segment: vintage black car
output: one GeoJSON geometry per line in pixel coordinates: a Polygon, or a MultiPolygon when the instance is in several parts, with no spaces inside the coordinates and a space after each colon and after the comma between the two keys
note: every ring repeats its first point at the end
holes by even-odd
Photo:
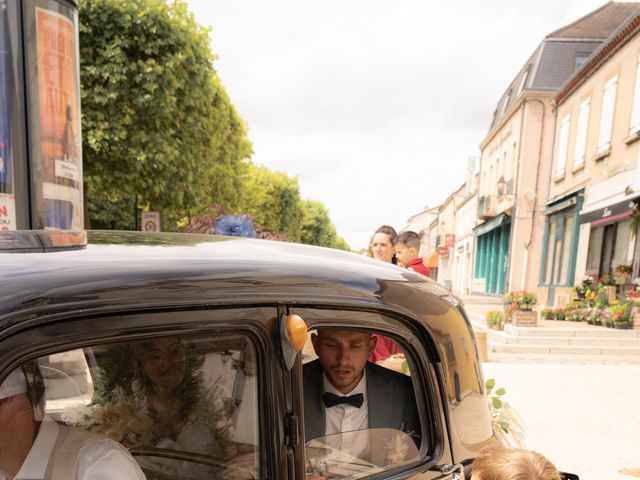
{"type": "Polygon", "coordinates": [[[0,232],[0,381],[19,366],[36,363],[46,386],[46,415],[54,420],[108,436],[127,447],[149,478],[301,479],[308,478],[454,478],[485,447],[495,443],[474,335],[459,300],[434,281],[407,270],[350,253],[294,244],[205,235],[147,234],[124,232],[0,232]],[[372,429],[356,438],[305,438],[302,366],[315,356],[306,336],[321,327],[374,333],[394,342],[401,351],[379,363],[409,375],[415,395],[421,428],[418,444],[398,430],[372,429]],[[174,415],[148,394],[162,382],[185,385],[174,415]],[[346,448],[346,444],[362,446],[360,454],[346,448]]]}

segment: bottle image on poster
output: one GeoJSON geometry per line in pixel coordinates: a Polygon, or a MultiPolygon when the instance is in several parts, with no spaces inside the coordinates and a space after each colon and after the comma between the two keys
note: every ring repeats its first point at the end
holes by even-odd
{"type": "Polygon", "coordinates": [[[0,231],[16,230],[15,217],[15,200],[13,186],[13,161],[11,145],[11,75],[11,67],[6,9],[3,4],[4,2],[0,0],[0,231]]]}
{"type": "Polygon", "coordinates": [[[78,77],[77,38],[73,20],[63,15],[41,8],[36,8],[37,66],[40,139],[39,165],[36,173],[39,178],[42,201],[38,208],[38,212],[43,228],[51,228],[79,230],[83,228],[82,195],[82,170],[80,124],[80,110],[78,77]]]}

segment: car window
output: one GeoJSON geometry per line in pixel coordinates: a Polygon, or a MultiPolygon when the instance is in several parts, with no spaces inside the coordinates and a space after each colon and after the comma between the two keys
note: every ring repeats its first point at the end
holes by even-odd
{"type": "Polygon", "coordinates": [[[306,442],[306,466],[307,478],[357,479],[382,472],[386,469],[403,465],[419,460],[420,456],[415,443],[409,435],[394,429],[373,428],[364,430],[340,433],[319,437],[306,442]]]}
{"type": "MultiPolygon", "coordinates": [[[[415,367],[410,346],[395,332],[383,332],[362,326],[377,325],[380,321],[399,330],[403,329],[397,322],[380,315],[368,313],[341,313],[339,317],[346,319],[342,325],[338,322],[326,328],[314,327],[314,319],[336,317],[336,313],[311,310],[300,310],[300,314],[312,326],[303,353],[303,393],[304,401],[306,464],[308,476],[326,478],[359,478],[422,460],[420,452],[432,452],[426,426],[434,405],[418,409],[415,392],[421,390],[413,377],[415,367]],[[358,377],[359,364],[364,375],[358,377]],[[349,322],[352,316],[355,323],[349,322]]],[[[404,338],[412,336],[406,331],[404,338]]]]}
{"type": "Polygon", "coordinates": [[[239,333],[190,336],[160,336],[115,344],[90,346],[38,358],[36,364],[44,383],[44,415],[57,423],[89,431],[116,441],[130,451],[148,479],[197,479],[212,478],[249,479],[258,478],[259,435],[255,351],[250,341],[239,333]]]}

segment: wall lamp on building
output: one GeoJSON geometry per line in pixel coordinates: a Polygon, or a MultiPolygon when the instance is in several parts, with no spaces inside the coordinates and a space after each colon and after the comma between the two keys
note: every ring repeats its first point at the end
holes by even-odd
{"type": "Polygon", "coordinates": [[[506,181],[504,177],[505,176],[500,176],[500,177],[497,182],[497,192],[499,196],[500,196],[504,195],[506,188],[506,181]]]}

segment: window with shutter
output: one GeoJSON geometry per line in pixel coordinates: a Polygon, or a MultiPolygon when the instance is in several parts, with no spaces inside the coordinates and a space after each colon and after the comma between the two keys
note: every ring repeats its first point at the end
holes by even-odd
{"type": "Polygon", "coordinates": [[[565,172],[566,161],[568,148],[568,142],[570,122],[570,115],[567,115],[562,119],[561,126],[557,154],[556,172],[556,176],[562,176],[565,172]]]}
{"type": "Polygon", "coordinates": [[[632,113],[629,131],[629,134],[634,134],[640,130],[640,56],[639,56],[636,70],[636,74],[634,92],[632,109],[632,113]]]}
{"type": "Polygon", "coordinates": [[[576,142],[575,147],[574,166],[579,166],[584,164],[586,147],[588,122],[589,120],[590,104],[591,98],[589,97],[580,104],[579,110],[576,142]]]}
{"type": "Polygon", "coordinates": [[[598,140],[597,154],[604,152],[611,147],[611,138],[614,115],[614,110],[618,77],[616,75],[607,82],[604,87],[602,107],[598,140]]]}

